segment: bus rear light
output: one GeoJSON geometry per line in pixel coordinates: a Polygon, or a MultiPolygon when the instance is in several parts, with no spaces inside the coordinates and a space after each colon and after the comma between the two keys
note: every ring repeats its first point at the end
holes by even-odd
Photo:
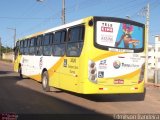
{"type": "Polygon", "coordinates": [[[136,90],[138,90],[138,87],[133,88],[136,90]]]}
{"type": "Polygon", "coordinates": [[[103,90],[103,88],[99,88],[99,90],[103,90]]]}
{"type": "Polygon", "coordinates": [[[132,88],[130,89],[132,90],[138,90],[138,87],[134,87],[132,88]]]}
{"type": "Polygon", "coordinates": [[[97,83],[97,79],[96,81],[97,75],[96,66],[95,62],[94,62],[90,60],[89,62],[88,69],[89,73],[88,71],[89,80],[94,83],[97,83]]]}
{"type": "Polygon", "coordinates": [[[145,68],[145,64],[143,64],[141,68],[141,70],[138,83],[139,85],[144,79],[144,74],[145,68]]]}
{"type": "Polygon", "coordinates": [[[99,90],[108,90],[108,88],[99,88],[99,90]]]}
{"type": "Polygon", "coordinates": [[[94,68],[95,67],[95,63],[91,61],[90,66],[90,68],[94,68]]]}
{"type": "Polygon", "coordinates": [[[94,69],[93,68],[90,72],[91,74],[95,74],[96,70],[94,69]]]}
{"type": "Polygon", "coordinates": [[[97,76],[91,75],[89,77],[90,80],[95,81],[96,77],[97,76]]]}
{"type": "Polygon", "coordinates": [[[144,80],[139,80],[138,83],[139,84],[144,80]]]}

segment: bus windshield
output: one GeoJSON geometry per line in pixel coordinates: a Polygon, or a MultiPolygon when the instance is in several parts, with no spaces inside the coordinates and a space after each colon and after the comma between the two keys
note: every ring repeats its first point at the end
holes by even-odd
{"type": "Polygon", "coordinates": [[[124,50],[132,52],[142,52],[144,49],[144,25],[142,24],[127,20],[122,21],[124,20],[115,19],[113,20],[109,19],[108,21],[106,20],[101,21],[103,20],[96,21],[95,32],[96,30],[95,37],[95,41],[96,45],[102,49],[114,50],[118,50],[118,49],[122,51],[124,50]]]}

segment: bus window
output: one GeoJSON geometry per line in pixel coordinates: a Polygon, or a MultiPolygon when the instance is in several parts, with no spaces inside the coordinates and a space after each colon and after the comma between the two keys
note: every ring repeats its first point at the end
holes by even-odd
{"type": "Polygon", "coordinates": [[[106,18],[103,21],[99,19],[98,21],[98,18],[95,22],[95,29],[94,33],[95,43],[94,41],[95,47],[96,47],[100,49],[113,51],[117,50],[123,52],[128,52],[132,53],[134,52],[136,53],[143,52],[144,48],[144,26],[143,24],[132,21],[122,20],[115,19],[113,22],[112,20],[106,18]]]}
{"type": "Polygon", "coordinates": [[[42,35],[40,36],[38,36],[36,41],[35,54],[36,55],[40,56],[41,54],[42,56],[42,49],[43,51],[42,47],[43,49],[42,45],[42,41],[43,37],[42,35]]]}
{"type": "Polygon", "coordinates": [[[35,46],[34,48],[35,44],[35,38],[33,38],[30,40],[29,51],[29,55],[34,55],[35,53],[35,46]]]}
{"type": "Polygon", "coordinates": [[[28,40],[27,38],[24,42],[24,55],[28,55],[28,40]]]}
{"type": "Polygon", "coordinates": [[[68,32],[68,36],[67,51],[67,56],[73,57],[77,57],[80,56],[83,45],[84,33],[84,27],[82,26],[77,26],[79,27],[70,28],[68,32]]]}
{"type": "Polygon", "coordinates": [[[51,35],[47,34],[44,36],[43,45],[49,45],[50,41],[50,36],[51,35]]]}
{"type": "Polygon", "coordinates": [[[64,29],[61,33],[61,43],[67,42],[66,41],[66,31],[64,29]]]}
{"type": "Polygon", "coordinates": [[[24,50],[24,45],[23,47],[24,43],[24,40],[23,40],[21,41],[20,42],[20,54],[21,54],[25,53],[23,52],[24,50]]]}
{"type": "Polygon", "coordinates": [[[65,45],[66,39],[66,31],[65,30],[61,30],[63,31],[56,32],[54,36],[53,44],[54,44],[52,48],[53,52],[53,55],[56,56],[64,56],[65,52],[65,48],[66,44],[65,45]]]}
{"type": "Polygon", "coordinates": [[[30,42],[30,47],[32,47],[36,44],[34,44],[35,40],[35,38],[32,38],[30,42]]]}
{"type": "Polygon", "coordinates": [[[52,52],[52,48],[50,42],[50,36],[51,38],[50,34],[46,34],[44,37],[43,44],[44,45],[43,48],[43,55],[46,56],[50,56],[52,52]]]}
{"type": "Polygon", "coordinates": [[[56,32],[54,36],[53,44],[54,43],[55,44],[59,44],[60,42],[61,36],[61,32],[56,32]]]}
{"type": "Polygon", "coordinates": [[[18,55],[19,49],[19,43],[21,42],[17,41],[16,44],[16,46],[14,48],[14,57],[15,55],[14,60],[16,60],[18,55]]]}
{"type": "Polygon", "coordinates": [[[80,56],[83,45],[83,44],[84,43],[80,42],[75,43],[77,42],[73,43],[69,43],[67,46],[67,56],[73,57],[77,57],[80,56]]]}
{"type": "Polygon", "coordinates": [[[56,56],[64,56],[65,52],[65,44],[56,44],[58,45],[54,45],[53,48],[53,55],[56,56]]]}
{"type": "Polygon", "coordinates": [[[53,44],[54,36],[54,34],[52,33],[50,33],[50,44],[53,44]]]}
{"type": "Polygon", "coordinates": [[[36,46],[38,46],[42,45],[42,40],[43,36],[38,36],[36,42],[36,46]]]}
{"type": "Polygon", "coordinates": [[[18,40],[16,43],[16,47],[19,47],[20,42],[18,40]]]}

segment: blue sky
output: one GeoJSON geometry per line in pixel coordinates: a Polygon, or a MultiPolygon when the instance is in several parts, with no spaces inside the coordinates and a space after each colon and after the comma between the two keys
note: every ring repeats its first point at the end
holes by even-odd
{"type": "MultiPolygon", "coordinates": [[[[13,47],[13,39],[14,31],[7,28],[16,28],[17,32],[17,38],[21,38],[22,37],[33,33],[51,28],[57,26],[61,25],[61,16],[62,0],[45,0],[42,2],[37,2],[37,0],[1,0],[0,3],[0,36],[2,39],[2,44],[5,46],[13,47]]],[[[144,16],[142,16],[138,15],[149,2],[150,6],[150,36],[149,43],[152,44],[154,43],[154,35],[160,35],[160,0],[65,0],[66,2],[66,21],[67,23],[89,16],[107,16],[124,18],[128,15],[133,20],[140,22],[145,23],[146,19],[144,16]]]]}

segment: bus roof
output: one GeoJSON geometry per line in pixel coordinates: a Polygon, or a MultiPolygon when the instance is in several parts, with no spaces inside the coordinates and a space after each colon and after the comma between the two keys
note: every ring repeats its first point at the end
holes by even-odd
{"type": "Polygon", "coordinates": [[[140,23],[138,22],[127,19],[122,18],[110,17],[104,16],[106,17],[102,16],[88,16],[90,17],[83,18],[79,20],[69,23],[55,27],[54,27],[50,29],[49,29],[39,32],[29,35],[17,40],[18,41],[30,38],[35,37],[37,36],[46,34],[52,32],[66,28],[77,25],[84,23],[86,19],[97,18],[109,18],[122,20],[127,21],[131,21],[135,23],[140,23]]]}
{"type": "Polygon", "coordinates": [[[84,18],[73,22],[62,25],[49,29],[39,32],[26,36],[18,40],[18,41],[30,38],[34,37],[48,33],[59,30],[69,27],[74,26],[80,24],[82,24],[84,20],[85,19],[90,18],[92,17],[86,17],[88,18],[84,18]]]}

